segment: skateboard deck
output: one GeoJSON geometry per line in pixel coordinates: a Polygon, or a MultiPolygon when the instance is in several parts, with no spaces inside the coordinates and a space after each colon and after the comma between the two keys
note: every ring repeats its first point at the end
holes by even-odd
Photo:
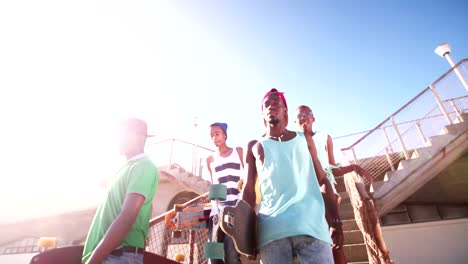
{"type": "Polygon", "coordinates": [[[211,206],[206,204],[202,204],[200,205],[190,206],[184,207],[181,205],[175,205],[173,210],[168,213],[165,218],[165,222],[168,227],[175,231],[188,230],[193,230],[198,229],[207,228],[207,223],[211,210],[211,206]]]}
{"type": "MultiPolygon", "coordinates": [[[[81,264],[82,254],[83,250],[83,246],[69,246],[65,247],[50,249],[36,255],[31,259],[30,264],[81,264]]],[[[144,252],[143,263],[146,264],[179,264],[179,262],[174,261],[152,253],[148,252],[144,252]]]]}
{"type": "Polygon", "coordinates": [[[225,207],[222,213],[221,222],[221,228],[225,234],[229,236],[233,239],[236,250],[241,254],[248,256],[255,256],[256,240],[256,216],[255,212],[249,204],[243,200],[238,200],[234,207],[225,207]]]}

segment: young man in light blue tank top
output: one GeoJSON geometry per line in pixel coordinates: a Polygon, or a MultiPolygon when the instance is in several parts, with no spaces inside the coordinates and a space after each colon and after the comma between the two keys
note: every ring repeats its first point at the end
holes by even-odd
{"type": "MultiPolygon", "coordinates": [[[[265,95],[262,104],[262,112],[266,129],[265,135],[260,139],[249,142],[246,153],[245,166],[247,173],[247,179],[242,198],[253,207],[255,206],[255,182],[258,178],[260,186],[261,200],[258,210],[257,235],[257,242],[261,263],[291,263],[295,256],[300,263],[334,263],[330,246],[332,242],[325,216],[325,207],[320,188],[320,184],[325,184],[328,196],[326,200],[327,204],[334,195],[330,184],[318,161],[314,143],[311,137],[306,137],[303,133],[288,131],[286,127],[288,122],[287,105],[283,94],[273,89],[265,95]]],[[[334,243],[342,247],[342,233],[333,234],[334,243]]],[[[331,204],[330,211],[333,218],[339,221],[338,209],[331,204]]]]}

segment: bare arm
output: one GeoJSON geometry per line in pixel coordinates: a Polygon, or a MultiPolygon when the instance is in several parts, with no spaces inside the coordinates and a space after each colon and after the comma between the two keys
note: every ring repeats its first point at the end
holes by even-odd
{"type": "MultiPolygon", "coordinates": [[[[242,199],[246,201],[252,208],[255,208],[256,197],[255,188],[255,184],[257,176],[256,161],[258,157],[258,150],[261,145],[256,141],[252,141],[248,143],[247,149],[245,153],[244,164],[245,164],[244,171],[247,174],[245,186],[242,195],[242,199]]],[[[263,153],[263,148],[262,151],[263,153]]]]}
{"type": "Polygon", "coordinates": [[[124,239],[134,223],[142,206],[144,205],[145,197],[139,194],[135,193],[130,193],[126,195],[126,196],[120,213],[110,226],[103,238],[96,248],[93,252],[88,262],[90,264],[101,263],[113,250],[117,248],[124,239]]]}
{"type": "MultiPolygon", "coordinates": [[[[350,172],[354,171],[358,174],[366,178],[371,182],[374,181],[372,177],[368,172],[358,165],[354,164],[351,165],[337,168],[333,169],[332,170],[334,176],[342,176],[350,172]]],[[[330,136],[328,136],[327,142],[327,146],[329,159],[329,163],[334,166],[336,166],[336,165],[333,148],[333,144],[332,140],[330,136]]]]}
{"type": "Polygon", "coordinates": [[[338,211],[338,204],[334,201],[336,200],[336,196],[333,189],[331,184],[326,175],[318,159],[316,148],[313,140],[311,135],[306,135],[306,139],[308,146],[312,159],[319,184],[324,188],[323,196],[325,204],[326,210],[328,211],[329,215],[332,219],[327,219],[329,223],[334,222],[339,222],[340,219],[338,211]]]}
{"type": "Polygon", "coordinates": [[[212,185],[214,183],[213,181],[213,177],[211,169],[211,166],[210,166],[213,161],[213,156],[210,155],[207,159],[206,161],[207,165],[207,169],[208,169],[210,176],[212,185]]]}
{"type": "Polygon", "coordinates": [[[242,167],[244,167],[243,154],[243,149],[240,147],[236,147],[236,150],[239,156],[241,163],[242,167]]]}

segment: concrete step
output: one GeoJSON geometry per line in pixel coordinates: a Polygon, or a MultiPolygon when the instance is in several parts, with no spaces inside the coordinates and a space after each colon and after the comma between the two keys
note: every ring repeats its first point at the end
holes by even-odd
{"type": "Polygon", "coordinates": [[[352,231],[359,230],[358,226],[355,219],[350,219],[346,220],[342,220],[343,224],[343,231],[352,231]]]}
{"type": "Polygon", "coordinates": [[[383,181],[388,181],[392,176],[393,175],[394,175],[396,171],[387,171],[385,174],[383,181]]]}
{"type": "Polygon", "coordinates": [[[357,244],[364,243],[364,239],[362,234],[360,230],[355,230],[351,231],[344,231],[344,243],[345,245],[350,244],[357,244]]]}
{"type": "Polygon", "coordinates": [[[363,244],[354,244],[344,245],[344,251],[348,262],[364,262],[368,261],[368,260],[367,252],[365,244],[361,243],[363,244]]]}
{"type": "Polygon", "coordinates": [[[381,187],[387,183],[389,182],[387,181],[380,181],[378,182],[373,182],[371,185],[371,187],[370,192],[373,193],[377,192],[381,187]]]}
{"type": "Polygon", "coordinates": [[[455,137],[454,135],[450,134],[446,134],[444,135],[439,135],[431,137],[428,141],[429,145],[437,149],[441,149],[448,145],[455,137]]]}
{"type": "Polygon", "coordinates": [[[354,219],[354,213],[353,208],[351,204],[352,203],[341,203],[339,207],[339,212],[341,220],[345,220],[354,219]]]}
{"type": "MultiPolygon", "coordinates": [[[[468,120],[464,118],[464,122],[452,124],[453,125],[448,125],[443,128],[441,132],[441,134],[447,134],[458,135],[468,130],[468,120]]],[[[465,115],[467,118],[468,116],[467,114],[466,114],[465,115]]]]}
{"type": "Polygon", "coordinates": [[[412,155],[411,158],[412,159],[420,158],[428,160],[432,158],[438,151],[437,149],[431,146],[427,146],[429,147],[420,148],[415,150],[412,155]]]}
{"type": "Polygon", "coordinates": [[[350,203],[350,201],[349,194],[346,192],[340,192],[339,194],[341,198],[341,204],[350,203]]]}
{"type": "Polygon", "coordinates": [[[346,192],[346,189],[344,181],[344,176],[338,176],[340,177],[335,177],[335,179],[337,183],[335,186],[336,189],[338,193],[346,192]]]}

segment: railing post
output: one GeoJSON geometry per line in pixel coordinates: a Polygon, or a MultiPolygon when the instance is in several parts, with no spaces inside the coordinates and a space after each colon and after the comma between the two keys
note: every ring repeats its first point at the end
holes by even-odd
{"type": "Polygon", "coordinates": [[[392,147],[391,144],[390,139],[389,141],[388,135],[384,126],[382,126],[382,130],[386,140],[389,148],[392,154],[394,152],[392,147]]]}
{"type": "Polygon", "coordinates": [[[404,155],[407,160],[409,159],[409,156],[404,144],[403,140],[399,131],[396,124],[393,115],[391,118],[392,125],[395,130],[399,141],[403,151],[404,155]]]}
{"type": "Polygon", "coordinates": [[[175,139],[172,139],[170,150],[170,156],[169,165],[171,166],[173,163],[173,153],[174,149],[175,139]]]}
{"type": "Polygon", "coordinates": [[[427,141],[424,135],[419,122],[416,122],[415,126],[416,126],[418,133],[420,136],[421,140],[422,140],[424,145],[427,146],[428,146],[427,141]]]}
{"type": "Polygon", "coordinates": [[[454,102],[453,99],[450,99],[450,103],[454,110],[457,116],[459,122],[464,122],[462,115],[461,117],[461,112],[457,107],[454,102]]]}
{"type": "Polygon", "coordinates": [[[199,158],[199,174],[196,176],[200,176],[198,177],[202,178],[202,169],[203,171],[202,167],[202,163],[203,159],[201,158],[199,158]]]}
{"type": "Polygon", "coordinates": [[[351,149],[352,151],[354,164],[357,164],[357,159],[354,147],[351,149]]]}
{"type": "Polygon", "coordinates": [[[195,237],[196,233],[195,230],[190,230],[189,233],[189,264],[193,264],[194,258],[194,253],[195,237]]]}
{"type": "Polygon", "coordinates": [[[449,63],[452,67],[455,73],[464,87],[467,92],[468,90],[468,85],[467,81],[466,81],[461,73],[458,69],[458,66],[454,63],[449,54],[448,52],[447,54],[443,56],[443,57],[447,59],[449,63]]]}
{"type": "Polygon", "coordinates": [[[390,156],[388,152],[388,148],[386,146],[385,150],[385,154],[388,162],[392,171],[395,171],[395,168],[392,161],[390,156]]]}
{"type": "Polygon", "coordinates": [[[444,116],[449,124],[452,124],[452,120],[449,117],[447,112],[444,107],[438,94],[435,90],[434,86],[432,85],[429,86],[441,111],[444,116]]]}

